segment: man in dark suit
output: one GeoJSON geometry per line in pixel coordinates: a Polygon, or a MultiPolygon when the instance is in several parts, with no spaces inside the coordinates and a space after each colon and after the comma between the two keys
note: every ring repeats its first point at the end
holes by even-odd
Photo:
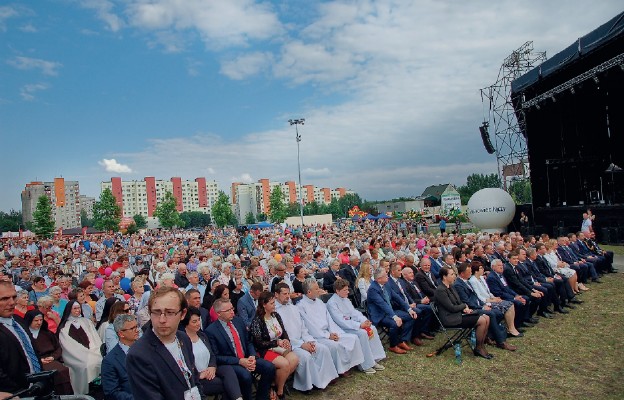
{"type": "Polygon", "coordinates": [[[187,301],[179,290],[171,287],[162,287],[152,291],[148,305],[152,329],[147,329],[144,334],[128,351],[126,359],[126,367],[133,395],[135,399],[178,400],[184,400],[187,395],[194,399],[201,396],[198,372],[195,367],[195,360],[192,349],[192,343],[186,333],[178,330],[178,325],[187,313],[187,301]]]}
{"type": "Polygon", "coordinates": [[[102,387],[107,400],[132,400],[134,399],[128,378],[126,367],[126,355],[130,347],[135,343],[139,336],[139,328],[135,316],[126,314],[121,314],[116,317],[113,323],[113,326],[119,338],[119,342],[106,356],[102,361],[101,374],[102,387]]]}
{"type": "Polygon", "coordinates": [[[0,392],[7,393],[14,393],[20,390],[30,387],[26,380],[26,375],[32,373],[41,371],[41,366],[28,335],[24,329],[13,318],[17,295],[14,285],[9,281],[0,281],[0,392]]]}
{"type": "Polygon", "coordinates": [[[543,282],[538,281],[533,275],[531,271],[531,267],[527,264],[527,254],[525,248],[519,248],[515,251],[518,255],[518,263],[515,268],[519,278],[529,287],[542,293],[542,297],[538,314],[546,318],[553,318],[552,312],[554,311],[549,308],[552,303],[559,303],[558,297],[556,295],[554,284],[545,281],[543,282]]]}
{"type": "Polygon", "coordinates": [[[255,349],[247,334],[247,330],[242,319],[234,316],[234,309],[229,299],[217,299],[213,306],[218,315],[218,320],[211,324],[206,331],[212,350],[216,353],[217,365],[231,365],[237,375],[244,400],[250,400],[252,383],[254,378],[251,373],[256,371],[260,376],[256,396],[257,400],[269,399],[269,391],[275,375],[275,368],[273,364],[261,358],[257,358],[255,349]]]}
{"type": "Polygon", "coordinates": [[[579,257],[583,258],[588,262],[594,264],[595,268],[599,274],[603,274],[609,271],[609,265],[605,257],[600,255],[592,254],[588,247],[581,241],[579,239],[575,233],[568,234],[569,244],[569,248],[579,257]]]}
{"type": "Polygon", "coordinates": [[[205,308],[201,307],[201,293],[196,289],[189,289],[185,294],[186,299],[189,307],[193,307],[197,308],[200,312],[201,316],[201,322],[202,330],[206,329],[210,323],[210,319],[209,312],[205,308]]]}
{"type": "Polygon", "coordinates": [[[441,252],[439,248],[435,246],[432,246],[429,251],[429,256],[431,267],[430,269],[432,274],[436,280],[439,279],[439,272],[443,265],[442,262],[441,252]]]}
{"type": "Polygon", "coordinates": [[[247,329],[248,329],[252,321],[256,314],[257,304],[257,300],[262,292],[263,291],[263,287],[262,283],[258,282],[254,282],[251,286],[249,292],[244,295],[237,303],[237,314],[243,321],[247,329]]]}
{"type": "Polygon", "coordinates": [[[340,277],[341,277],[349,282],[349,288],[353,291],[355,291],[357,278],[359,271],[359,258],[355,256],[351,256],[349,260],[349,265],[342,265],[338,273],[340,277]]]}
{"type": "Polygon", "coordinates": [[[612,266],[613,262],[614,252],[601,249],[594,239],[595,239],[595,232],[579,232],[578,235],[579,240],[581,241],[590,252],[592,254],[605,257],[608,267],[608,272],[613,273],[619,272],[612,266]]]}
{"type": "Polygon", "coordinates": [[[416,303],[416,300],[412,298],[408,294],[404,289],[399,280],[401,276],[401,265],[397,262],[393,262],[390,266],[390,275],[386,287],[391,291],[397,294],[399,298],[403,299],[402,303],[397,305],[393,304],[393,308],[401,309],[406,304],[417,313],[418,317],[415,322],[412,332],[412,343],[417,346],[422,346],[423,342],[422,339],[433,339],[433,336],[429,335],[430,329],[429,323],[433,314],[430,306],[416,303]]]}
{"type": "MultiPolygon", "coordinates": [[[[323,289],[329,293],[334,293],[334,288],[333,286],[338,277],[340,277],[339,273],[340,271],[340,263],[338,259],[334,259],[331,263],[328,271],[323,274],[323,289]]],[[[349,267],[348,265],[345,265],[345,269],[349,267]]]]}
{"type": "Polygon", "coordinates": [[[542,303],[543,293],[537,290],[535,290],[529,285],[521,279],[517,270],[517,265],[519,264],[518,251],[514,251],[509,254],[509,262],[504,266],[503,275],[512,290],[517,293],[527,297],[530,301],[530,310],[531,315],[535,314],[539,310],[543,313],[542,303]]]}
{"type": "Polygon", "coordinates": [[[528,324],[537,322],[537,319],[532,319],[530,311],[530,298],[526,296],[523,296],[513,291],[509,285],[503,274],[504,268],[502,260],[498,259],[492,259],[491,264],[492,271],[488,275],[486,279],[487,284],[492,294],[505,300],[512,301],[514,304],[516,311],[516,315],[514,323],[515,327],[529,326],[528,324]]]}
{"type": "Polygon", "coordinates": [[[377,268],[374,272],[373,276],[374,280],[369,287],[367,294],[367,306],[370,318],[374,325],[387,327],[389,330],[389,350],[397,354],[404,354],[413,348],[406,343],[411,339],[413,326],[418,314],[406,304],[401,309],[394,309],[391,304],[402,304],[402,299],[394,292],[389,290],[385,287],[388,281],[388,276],[384,268],[377,268]]]}
{"type": "Polygon", "coordinates": [[[189,285],[189,281],[186,275],[188,271],[187,268],[186,264],[182,263],[179,263],[177,267],[177,271],[175,275],[174,282],[179,288],[185,288],[189,285]]]}
{"type": "Polygon", "coordinates": [[[435,295],[435,291],[437,287],[436,279],[431,272],[431,260],[427,257],[421,259],[419,264],[420,268],[419,272],[415,275],[415,280],[421,290],[425,295],[431,299],[433,299],[435,295]]]}
{"type": "Polygon", "coordinates": [[[542,274],[537,265],[537,251],[533,248],[528,248],[525,252],[525,259],[523,263],[535,283],[540,285],[548,289],[548,295],[553,305],[555,311],[562,314],[566,314],[570,312],[561,308],[565,304],[567,295],[565,289],[563,280],[548,277],[542,274]]]}
{"type": "Polygon", "coordinates": [[[480,314],[484,314],[489,316],[490,322],[488,331],[490,336],[494,339],[498,348],[512,351],[516,351],[516,346],[510,345],[506,342],[507,336],[507,332],[500,324],[504,317],[502,312],[494,310],[489,306],[480,300],[468,282],[472,274],[472,270],[469,263],[461,263],[458,267],[459,275],[454,284],[455,289],[459,295],[462,302],[466,304],[471,309],[480,314]]]}

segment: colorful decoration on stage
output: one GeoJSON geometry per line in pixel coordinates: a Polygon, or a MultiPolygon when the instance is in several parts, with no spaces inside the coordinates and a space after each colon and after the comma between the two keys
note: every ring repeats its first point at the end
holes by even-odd
{"type": "Polygon", "coordinates": [[[348,214],[350,218],[356,217],[361,218],[365,217],[368,214],[360,209],[357,205],[354,206],[348,212],[348,214]]]}

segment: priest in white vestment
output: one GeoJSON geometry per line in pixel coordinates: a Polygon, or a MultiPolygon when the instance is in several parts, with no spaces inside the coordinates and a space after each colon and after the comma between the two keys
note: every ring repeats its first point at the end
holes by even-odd
{"type": "Polygon", "coordinates": [[[322,389],[326,388],[329,383],[338,377],[338,373],[335,368],[329,348],[318,342],[309,334],[297,307],[290,300],[290,289],[287,284],[277,284],[276,303],[276,311],[281,317],[285,329],[288,334],[292,349],[299,357],[299,364],[295,372],[293,387],[297,390],[305,392],[311,390],[313,386],[322,389]]]}
{"type": "Polygon", "coordinates": [[[360,311],[356,310],[351,302],[348,298],[349,292],[349,282],[339,277],[334,284],[335,293],[327,303],[327,308],[334,322],[346,332],[357,335],[359,340],[364,357],[364,362],[359,366],[362,371],[370,374],[386,369],[377,362],[387,357],[376,328],[360,311]]]}
{"type": "Polygon", "coordinates": [[[304,321],[309,333],[320,343],[324,344],[330,349],[333,361],[339,375],[345,373],[353,367],[358,365],[364,362],[364,357],[362,351],[357,335],[347,333],[334,322],[329,313],[325,303],[320,299],[318,299],[320,291],[318,283],[313,279],[308,279],[304,282],[303,287],[305,294],[297,304],[297,306],[304,321]]]}

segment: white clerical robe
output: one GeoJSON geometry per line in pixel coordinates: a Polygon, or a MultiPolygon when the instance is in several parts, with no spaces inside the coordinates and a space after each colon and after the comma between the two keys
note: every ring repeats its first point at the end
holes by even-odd
{"type": "Polygon", "coordinates": [[[309,332],[317,341],[325,345],[330,349],[337,372],[341,374],[360,364],[365,360],[362,351],[357,335],[347,333],[336,324],[331,317],[323,300],[318,299],[312,300],[306,296],[305,296],[296,304],[309,332]],[[329,339],[331,333],[335,333],[339,335],[339,341],[329,339]]]}
{"type": "Polygon", "coordinates": [[[89,383],[99,376],[102,360],[100,349],[102,342],[92,322],[84,317],[74,318],[69,319],[59,334],[59,339],[62,349],[63,362],[69,368],[71,383],[75,394],[87,394],[89,390],[89,383]],[[69,329],[74,320],[80,325],[86,334],[89,340],[89,349],[86,348],[69,335],[69,329]]]}
{"type": "Polygon", "coordinates": [[[285,306],[276,301],[276,310],[280,315],[292,346],[293,351],[298,355],[300,361],[295,373],[293,387],[298,390],[303,391],[311,390],[314,386],[320,389],[324,389],[333,380],[338,377],[338,373],[335,368],[329,348],[321,343],[319,343],[309,334],[307,329],[297,307],[290,302],[285,306]],[[313,354],[301,348],[301,345],[307,342],[315,342],[316,350],[313,354]]]}
{"type": "Polygon", "coordinates": [[[331,317],[336,324],[346,332],[357,335],[361,346],[364,357],[364,362],[359,366],[363,370],[371,368],[380,360],[386,357],[377,329],[372,324],[370,328],[373,330],[373,336],[370,338],[366,330],[360,328],[361,323],[365,322],[367,319],[362,313],[355,309],[349,298],[342,298],[335,293],[327,303],[327,308],[331,317]]]}

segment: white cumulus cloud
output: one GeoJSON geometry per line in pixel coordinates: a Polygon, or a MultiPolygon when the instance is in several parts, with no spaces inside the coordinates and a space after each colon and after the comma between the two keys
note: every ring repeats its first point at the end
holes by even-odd
{"type": "Polygon", "coordinates": [[[52,61],[21,56],[17,56],[7,61],[8,64],[18,69],[23,70],[40,70],[44,75],[53,76],[58,75],[58,69],[63,66],[61,63],[52,61]]]}
{"type": "Polygon", "coordinates": [[[239,176],[235,176],[231,178],[232,182],[251,183],[255,181],[249,173],[244,173],[239,176]]]}
{"type": "Polygon", "coordinates": [[[35,93],[39,91],[45,90],[49,88],[49,85],[42,83],[38,83],[34,84],[27,84],[23,86],[20,90],[20,95],[24,101],[33,101],[35,98],[35,93]]]}
{"type": "Polygon", "coordinates": [[[116,159],[102,159],[102,160],[98,162],[98,164],[104,167],[107,172],[122,173],[131,173],[132,169],[127,165],[118,163],[116,159]]]}

